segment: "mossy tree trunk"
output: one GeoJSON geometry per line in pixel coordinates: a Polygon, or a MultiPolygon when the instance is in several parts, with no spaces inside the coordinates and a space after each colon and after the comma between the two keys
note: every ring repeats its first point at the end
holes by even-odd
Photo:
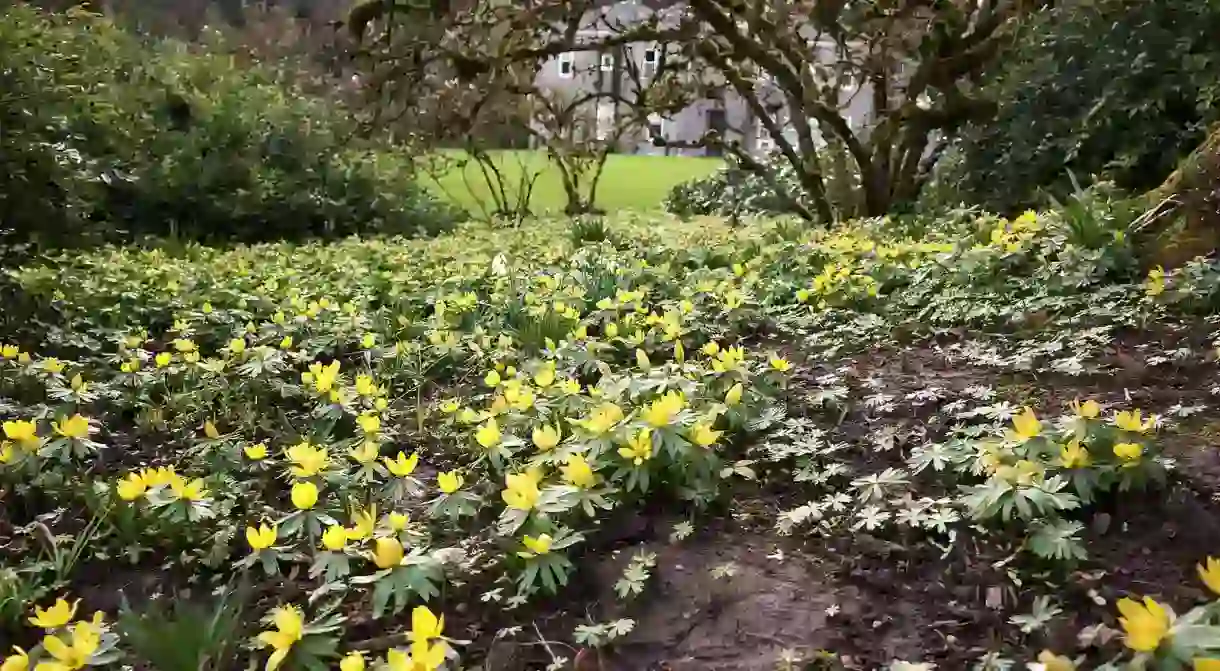
{"type": "Polygon", "coordinates": [[[1151,209],[1149,223],[1138,235],[1135,241],[1146,266],[1160,265],[1169,268],[1181,265],[1198,256],[1210,254],[1220,248],[1220,123],[1211,128],[1205,140],[1181,162],[1159,187],[1146,193],[1144,199],[1151,209]]]}

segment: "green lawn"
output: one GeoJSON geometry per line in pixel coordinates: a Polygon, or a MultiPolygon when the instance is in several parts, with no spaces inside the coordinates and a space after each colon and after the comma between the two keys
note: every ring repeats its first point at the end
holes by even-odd
{"type": "MultiPolygon", "coordinates": [[[[723,164],[719,158],[632,155],[609,156],[599,184],[596,204],[609,212],[625,210],[646,210],[659,208],[672,185],[713,172],[723,164]]],[[[509,185],[516,185],[523,170],[542,171],[532,193],[531,208],[536,213],[561,211],[566,202],[559,174],[547,159],[544,153],[536,151],[498,151],[498,164],[509,185]]],[[[478,167],[472,161],[463,171],[456,170],[437,179],[426,178],[431,189],[442,197],[470,210],[476,210],[478,202],[491,205],[491,190],[478,167]]]]}

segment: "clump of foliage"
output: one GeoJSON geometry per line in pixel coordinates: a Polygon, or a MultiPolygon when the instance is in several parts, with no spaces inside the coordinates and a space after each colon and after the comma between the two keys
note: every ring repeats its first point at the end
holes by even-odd
{"type": "Polygon", "coordinates": [[[1220,7],[1206,0],[1131,3],[1120,0],[1059,3],[1039,14],[1024,27],[1010,56],[995,64],[997,78],[985,87],[1000,106],[996,119],[971,127],[957,146],[958,159],[944,165],[951,174],[943,180],[955,186],[946,197],[1009,213],[1036,204],[1042,192],[1061,198],[1074,190],[1072,175],[1087,181],[1100,174],[1126,190],[1143,191],[1157,186],[1204,137],[1209,125],[1218,119],[1220,55],[1214,35],[1220,28],[1220,7]]]}
{"type": "Polygon", "coordinates": [[[173,41],[146,42],[117,28],[109,20],[77,10],[53,15],[22,5],[8,9],[0,20],[0,39],[6,46],[0,59],[0,216],[13,239],[51,246],[154,235],[206,240],[257,240],[344,235],[367,232],[432,234],[451,225],[454,214],[432,200],[416,185],[410,162],[390,150],[353,140],[354,126],[342,109],[278,83],[272,69],[236,67],[232,58],[173,41]]]}
{"type": "MultiPolygon", "coordinates": [[[[760,216],[773,215],[795,214],[789,202],[778,195],[766,179],[758,174],[744,169],[731,156],[726,159],[726,164],[713,174],[674,185],[664,203],[666,211],[682,217],[713,215],[729,216],[756,215],[760,216]]],[[[791,189],[799,187],[792,170],[782,162],[770,161],[775,179],[791,189]]]]}
{"type": "MultiPolygon", "coordinates": [[[[692,179],[674,186],[663,203],[667,212],[683,217],[714,215],[729,217],[799,215],[806,206],[799,205],[803,199],[799,176],[794,168],[780,155],[772,154],[758,161],[759,166],[747,166],[731,154],[726,157],[725,165],[711,175],[692,179]]],[[[855,192],[859,185],[858,176],[851,172],[844,153],[825,147],[819,160],[823,170],[822,177],[833,212],[838,216],[848,217],[855,212],[859,204],[855,192]]]]}

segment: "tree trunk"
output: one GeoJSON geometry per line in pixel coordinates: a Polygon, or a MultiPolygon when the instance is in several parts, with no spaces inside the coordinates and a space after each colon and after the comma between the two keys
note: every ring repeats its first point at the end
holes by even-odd
{"type": "Polygon", "coordinates": [[[1220,248],[1220,123],[1211,128],[1206,139],[1180,163],[1159,187],[1144,194],[1144,201],[1150,209],[1148,217],[1151,223],[1141,230],[1133,241],[1145,266],[1161,265],[1167,268],[1178,266],[1198,256],[1209,254],[1220,248]]]}

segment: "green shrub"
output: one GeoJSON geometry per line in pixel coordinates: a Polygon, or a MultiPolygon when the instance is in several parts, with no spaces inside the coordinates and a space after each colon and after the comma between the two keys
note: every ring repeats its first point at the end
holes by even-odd
{"type": "MultiPolygon", "coordinates": [[[[730,216],[791,214],[795,211],[762,177],[743,168],[738,161],[728,156],[725,165],[712,174],[677,184],[671,190],[664,203],[664,207],[668,212],[684,217],[710,215],[730,216]]],[[[778,157],[766,161],[767,166],[774,172],[776,180],[794,195],[802,192],[794,171],[788,162],[778,157]]]]}
{"type": "MultiPolygon", "coordinates": [[[[798,210],[789,198],[795,198],[811,210],[804,198],[805,189],[790,162],[776,153],[760,160],[768,178],[746,169],[732,156],[727,157],[725,165],[713,174],[683,182],[672,188],[664,203],[665,210],[682,217],[708,215],[731,216],[775,216],[797,214],[798,210]],[[772,184],[779,184],[789,197],[782,197],[772,184]]],[[[857,212],[858,177],[853,173],[846,155],[840,148],[834,145],[822,148],[818,157],[822,166],[823,180],[832,206],[840,218],[849,218],[857,212]]]]}
{"type": "Polygon", "coordinates": [[[48,246],[165,235],[197,240],[258,240],[340,236],[358,233],[432,234],[450,227],[456,213],[430,199],[415,182],[410,159],[353,138],[356,129],[343,110],[332,103],[303,95],[278,83],[270,70],[237,67],[229,56],[210,53],[173,41],[145,42],[99,17],[79,12],[45,14],[24,6],[9,10],[0,21],[0,43],[7,45],[0,57],[0,121],[5,131],[0,139],[0,214],[11,236],[48,246]]]}
{"type": "Polygon", "coordinates": [[[1204,137],[1209,124],[1220,118],[1216,82],[1220,80],[1220,4],[1206,0],[1131,2],[1124,0],[1061,3],[1038,16],[1019,37],[1008,58],[1003,59],[987,94],[1000,103],[997,117],[967,131],[954,155],[940,165],[938,183],[949,189],[931,189],[924,194],[951,206],[961,201],[1006,213],[1049,203],[1045,195],[1060,199],[1074,191],[1072,176],[1087,183],[1100,176],[1131,192],[1155,188],[1204,137]]]}

